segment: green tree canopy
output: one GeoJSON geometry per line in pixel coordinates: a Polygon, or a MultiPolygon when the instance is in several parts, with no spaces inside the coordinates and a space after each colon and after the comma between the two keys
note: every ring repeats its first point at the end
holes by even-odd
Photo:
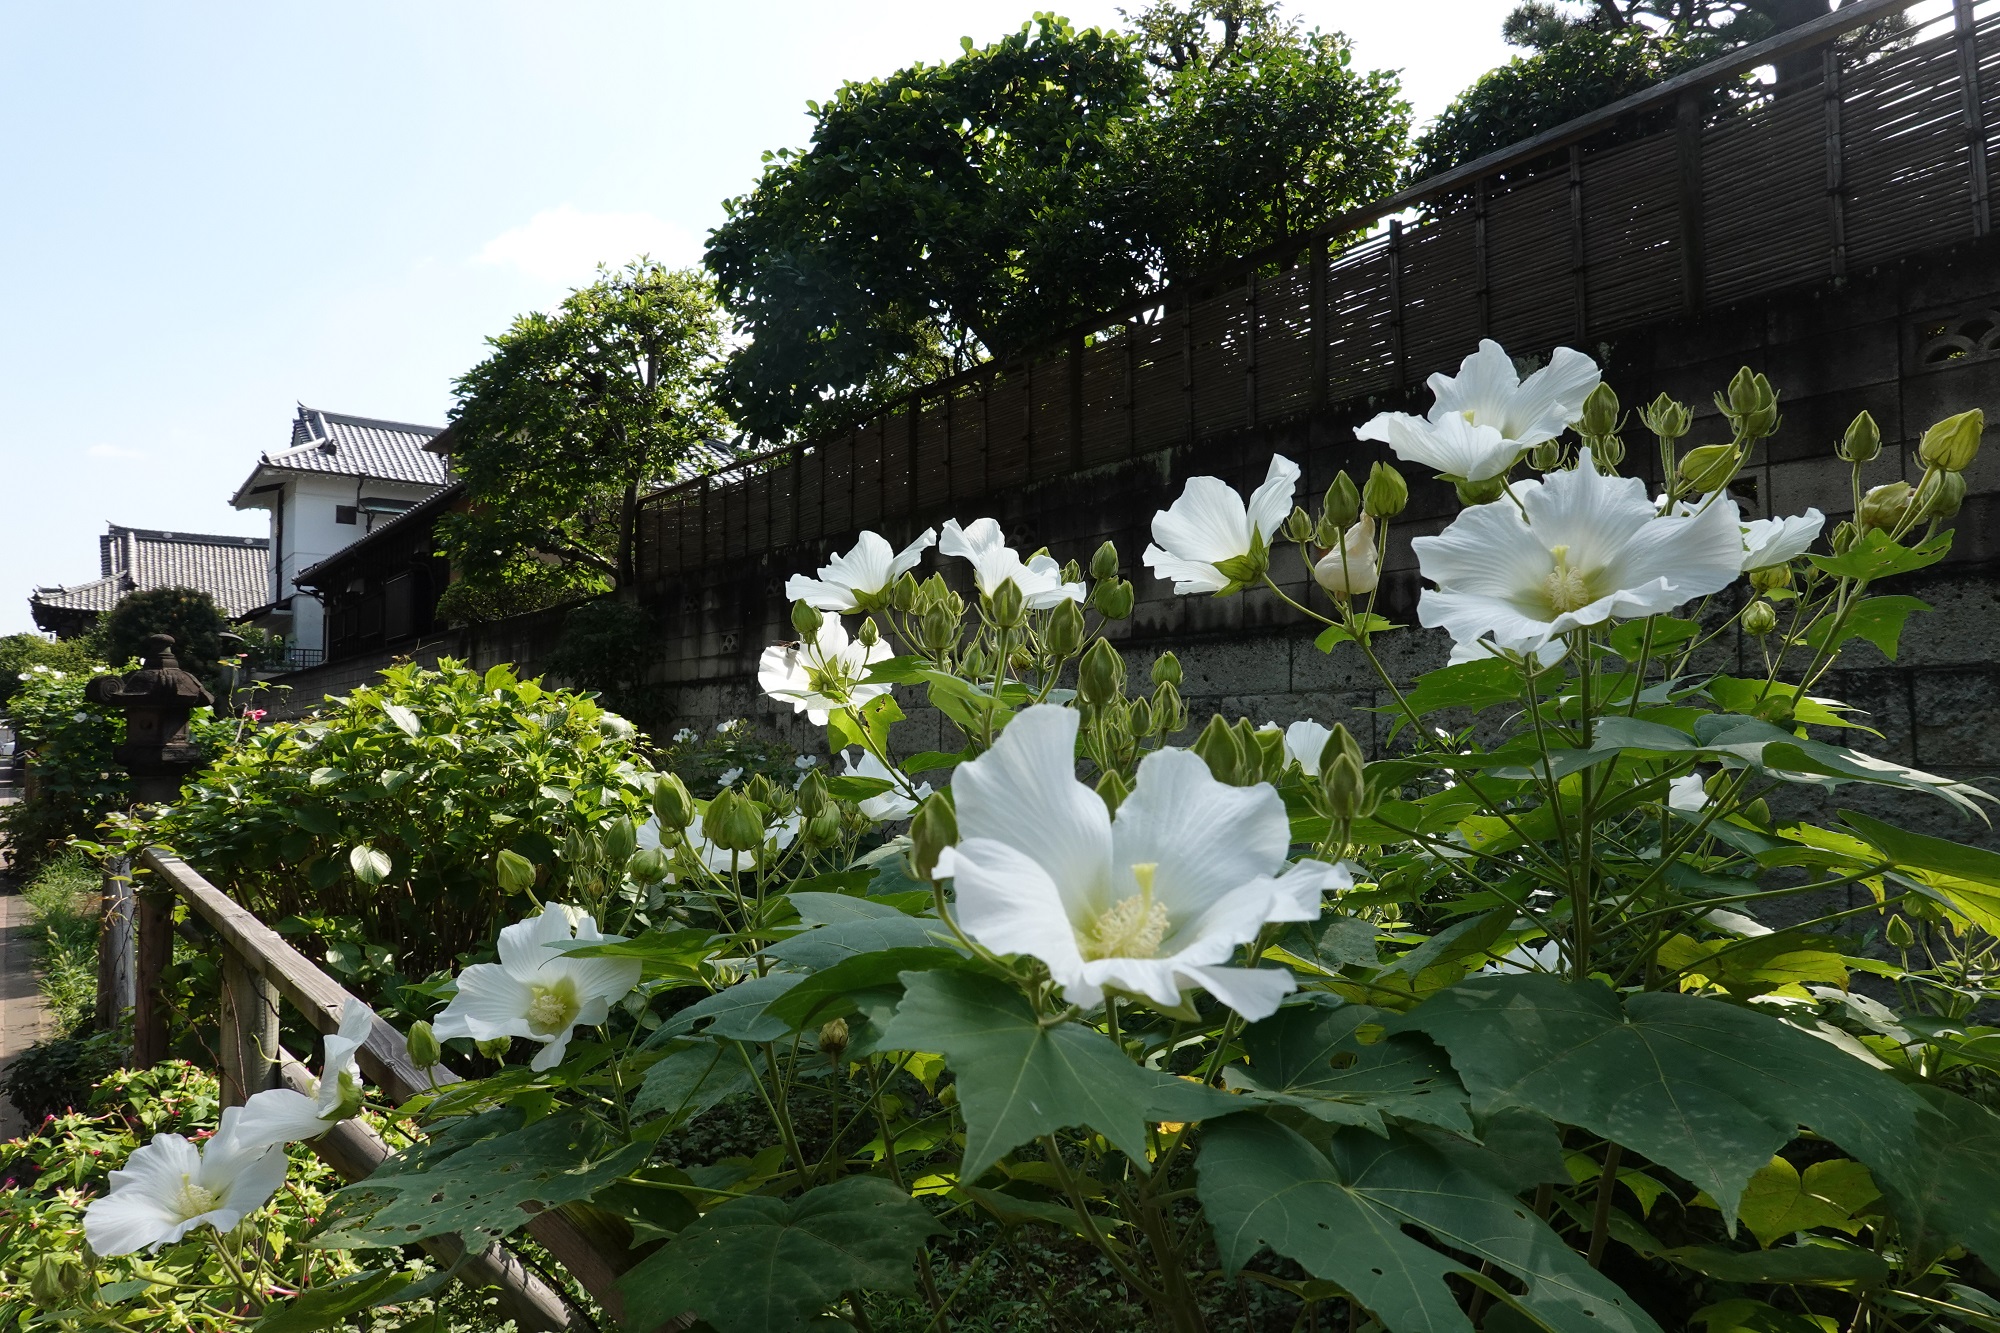
{"type": "Polygon", "coordinates": [[[221,636],[232,632],[231,622],[209,593],[184,587],[165,587],[135,591],[122,598],[100,623],[93,637],[102,645],[103,660],[115,665],[142,657],[145,638],[162,633],[173,636],[175,656],[181,668],[210,681],[216,677],[221,659],[242,650],[236,645],[224,642],[221,636]]]}
{"type": "Polygon", "coordinates": [[[721,345],[721,317],[706,276],[641,259],[572,293],[555,312],[523,314],[504,334],[488,340],[492,353],[456,381],[454,464],[467,484],[471,506],[440,521],[443,546],[466,581],[505,587],[532,566],[543,585],[551,580],[580,593],[629,584],[633,578],[637,501],[646,489],[671,480],[693,447],[729,427],[710,394],[711,376],[721,345]]]}
{"type": "Polygon", "coordinates": [[[762,437],[862,414],[888,393],[984,359],[1030,351],[1089,316],[1226,255],[1255,248],[1390,185],[1408,124],[1393,75],[1355,72],[1345,38],[1303,30],[1265,0],[1192,0],[1146,8],[1128,33],[1076,28],[1052,14],[946,63],[914,65],[882,79],[844,84],[826,104],[809,104],[815,123],[809,147],[768,153],[763,176],[711,236],[707,258],[746,342],[732,355],[726,382],[741,422],[762,437]]]}
{"type": "Polygon", "coordinates": [[[18,633],[0,637],[0,709],[4,707],[23,683],[22,676],[37,665],[66,673],[87,671],[99,661],[89,641],[84,639],[52,640],[37,633],[18,633]]]}

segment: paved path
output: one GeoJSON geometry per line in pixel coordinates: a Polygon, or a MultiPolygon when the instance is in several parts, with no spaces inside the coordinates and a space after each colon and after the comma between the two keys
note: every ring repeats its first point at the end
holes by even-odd
{"type": "MultiPolygon", "coordinates": [[[[5,874],[4,849],[0,849],[0,1075],[13,1058],[52,1030],[51,1017],[44,1006],[35,975],[36,938],[29,909],[17,886],[5,874]]],[[[17,1136],[26,1128],[12,1104],[0,1095],[0,1142],[17,1136]]]]}

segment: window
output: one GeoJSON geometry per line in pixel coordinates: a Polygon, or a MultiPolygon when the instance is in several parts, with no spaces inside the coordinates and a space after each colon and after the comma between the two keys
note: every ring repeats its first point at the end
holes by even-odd
{"type": "Polygon", "coordinates": [[[355,525],[358,520],[358,505],[337,505],[335,511],[335,523],[346,525],[355,525]]]}

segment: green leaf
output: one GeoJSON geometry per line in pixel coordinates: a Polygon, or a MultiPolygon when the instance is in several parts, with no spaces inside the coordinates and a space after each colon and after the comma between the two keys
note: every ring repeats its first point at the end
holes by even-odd
{"type": "Polygon", "coordinates": [[[1510,906],[1454,923],[1395,960],[1384,969],[1385,973],[1404,973],[1415,977],[1428,968],[1455,962],[1477,955],[1483,956],[1496,941],[1506,932],[1518,915],[1518,909],[1510,906]]]}
{"type": "Polygon", "coordinates": [[[632,939],[612,942],[573,945],[561,950],[566,956],[638,958],[642,963],[642,975],[649,979],[667,977],[691,979],[699,975],[698,964],[718,947],[711,931],[694,928],[653,929],[632,939]]]}
{"type": "Polygon", "coordinates": [[[2000,935],[2000,854],[1969,845],[1906,831],[1854,811],[1839,811],[1839,819],[1901,868],[1930,873],[1922,876],[1924,882],[1944,897],[1949,905],[1988,933],[2000,935]]]}
{"type": "Polygon", "coordinates": [[[383,710],[385,714],[395,726],[409,736],[416,737],[421,733],[421,725],[415,713],[406,706],[394,703],[383,703],[383,710]]]}
{"type": "Polygon", "coordinates": [[[808,1327],[825,1308],[851,1290],[913,1293],[915,1258],[925,1238],[941,1230],[923,1206],[884,1179],[853,1175],[790,1200],[755,1197],[733,1198],[697,1221],[618,1280],[626,1299],[626,1325],[653,1329],[692,1310],[721,1333],[775,1333],[808,1327]]]}
{"type": "Polygon", "coordinates": [[[656,1033],[661,1039],[693,1032],[700,1023],[707,1022],[706,1036],[756,1043],[774,1040],[792,1029],[784,1020],[765,1015],[766,1006],[804,980],[802,974],[775,972],[762,977],[752,977],[731,985],[674,1014],[656,1033]]]}
{"type": "Polygon", "coordinates": [[[1208,1125],[1197,1164],[1198,1187],[1226,1271],[1239,1271],[1266,1245],[1353,1294],[1392,1333],[1472,1333],[1447,1277],[1476,1271],[1408,1236],[1405,1224],[1420,1226],[1440,1243],[1504,1269],[1527,1287],[1522,1297],[1503,1297],[1558,1333],[1657,1333],[1657,1326],[1637,1305],[1595,1271],[1478,1164],[1479,1150],[1467,1144],[1454,1151],[1400,1132],[1384,1140],[1352,1130],[1335,1135],[1333,1162],[1295,1132],[1257,1115],[1237,1114],[1208,1125]]]}
{"type": "Polygon", "coordinates": [[[901,993],[903,973],[966,965],[969,960],[955,950],[936,946],[889,949],[852,956],[819,970],[770,1003],[764,1014],[797,1027],[843,1014],[855,1006],[835,1002],[864,991],[889,990],[901,993]]]}
{"type": "Polygon", "coordinates": [[[1879,530],[1870,529],[1860,534],[1854,545],[1846,554],[1838,556],[1809,555],[1807,559],[1820,570],[1841,578],[1872,580],[1909,572],[1936,564],[1949,553],[1952,532],[1947,531],[1913,548],[1901,546],[1879,530]]]}
{"type": "Polygon", "coordinates": [[[1852,1160],[1836,1159],[1811,1164],[1803,1174],[1784,1157],[1776,1157],[1752,1176],[1737,1207],[1740,1219],[1766,1248],[1788,1236],[1820,1226],[1851,1230],[1856,1213],[1882,1196],[1865,1166],[1852,1160]]]}
{"type": "Polygon", "coordinates": [[[730,1097],[751,1091],[754,1077],[735,1047],[719,1042],[705,1042],[675,1050],[648,1067],[631,1109],[634,1116],[643,1116],[655,1110],[665,1110],[667,1127],[678,1127],[730,1097]]]}
{"type": "Polygon", "coordinates": [[[944,1053],[954,1074],[967,1130],[961,1180],[974,1183],[995,1161],[1021,1144],[1068,1126],[1083,1125],[1095,1130],[1142,1168],[1147,1164],[1147,1121],[1192,1121],[1238,1108],[1239,1102],[1215,1090],[1134,1064],[1106,1035],[1071,1021],[1044,1028],[1025,999],[1008,984],[982,975],[937,971],[903,973],[906,993],[881,1041],[882,1048],[944,1053]]]}
{"type": "Polygon", "coordinates": [[[578,1112],[568,1112],[527,1125],[518,1108],[501,1108],[477,1114],[386,1160],[372,1175],[337,1192],[313,1243],[322,1248],[400,1247],[436,1235],[459,1234],[474,1254],[526,1224],[532,1215],[523,1206],[533,1204],[545,1208],[588,1199],[596,1190],[641,1166],[654,1152],[651,1137],[630,1144],[612,1141],[601,1125],[578,1112]]]}
{"type": "Polygon", "coordinates": [[[1891,1276],[1891,1266],[1875,1252],[1848,1245],[1828,1243],[1746,1252],[1699,1246],[1673,1248],[1662,1252],[1676,1262],[1724,1282],[1759,1285],[1819,1285],[1877,1287],[1891,1276]]]}
{"type": "Polygon", "coordinates": [[[1243,1043],[1249,1067],[1233,1066],[1224,1072],[1228,1085],[1260,1099],[1295,1105],[1320,1120],[1364,1127],[1377,1134],[1386,1133],[1383,1113],[1428,1123],[1469,1137],[1472,1133],[1466,1094],[1440,1052],[1427,1041],[1396,1037],[1366,1046],[1353,1037],[1358,1027],[1382,1022],[1383,1012],[1362,1004],[1332,1008],[1309,1004],[1288,1006],[1244,1030],[1243,1043]]]}
{"type": "MultiPolygon", "coordinates": [[[[1522,697],[1524,683],[1521,671],[1509,663],[1495,659],[1447,666],[1424,674],[1405,695],[1405,703],[1419,717],[1448,708],[1481,709],[1498,704],[1518,702],[1522,697]]],[[[1391,737],[1409,721],[1398,707],[1391,737]]]]}
{"type": "Polygon", "coordinates": [[[355,878],[364,884],[376,885],[385,881],[392,871],[392,861],[388,854],[364,843],[358,844],[349,851],[349,862],[355,878]]]}
{"type": "Polygon", "coordinates": [[[378,1305],[412,1300],[452,1279],[449,1273],[433,1274],[430,1278],[413,1281],[410,1273],[398,1270],[371,1270],[316,1284],[287,1301],[283,1306],[271,1309],[251,1326],[251,1333],[310,1333],[330,1327],[354,1327],[349,1316],[378,1305]]]}
{"type": "Polygon", "coordinates": [[[1916,598],[1905,596],[1879,596],[1865,598],[1854,604],[1841,624],[1838,637],[1834,636],[1834,619],[1826,618],[1813,625],[1806,635],[1808,645],[1817,651],[1829,652],[1853,638],[1863,638],[1873,644],[1891,661],[1896,660],[1900,635],[1909,617],[1917,612],[1930,612],[1934,608],[1916,598]]]}
{"type": "Polygon", "coordinates": [[[1693,1322],[1702,1325],[1706,1333],[1838,1333],[1839,1323],[1830,1317],[1803,1315],[1780,1310],[1763,1302],[1749,1299],[1735,1299],[1708,1306],[1694,1313],[1693,1322]]]}
{"type": "Polygon", "coordinates": [[[1370,613],[1355,617],[1359,625],[1359,634],[1341,626],[1331,626],[1322,631],[1315,640],[1316,647],[1323,653],[1329,653],[1341,643],[1358,641],[1373,634],[1391,631],[1401,628],[1384,617],[1370,613]]]}
{"type": "Polygon", "coordinates": [[[1700,633],[1698,622],[1662,615],[1623,622],[1607,638],[1611,649],[1629,662],[1635,662],[1645,644],[1648,627],[1652,630],[1651,652],[1664,653],[1689,641],[1700,633]]]}
{"type": "Polygon", "coordinates": [[[819,926],[769,946],[764,952],[786,964],[817,971],[857,957],[885,950],[918,948],[935,945],[934,935],[944,935],[945,927],[933,918],[910,917],[890,909],[885,916],[846,920],[839,923],[819,926]]]}

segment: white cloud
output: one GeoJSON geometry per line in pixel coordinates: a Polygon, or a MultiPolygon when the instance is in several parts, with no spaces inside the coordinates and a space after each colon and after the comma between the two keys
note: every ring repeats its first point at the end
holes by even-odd
{"type": "Polygon", "coordinates": [[[475,258],[480,263],[511,267],[538,281],[573,287],[588,283],[599,263],[617,267],[643,254],[675,267],[698,264],[702,246],[691,233],[652,214],[639,212],[584,212],[567,203],[535,214],[526,224],[508,230],[490,240],[475,258]]]}
{"type": "Polygon", "coordinates": [[[144,452],[107,444],[97,444],[88,447],[86,452],[89,457],[101,459],[118,460],[140,460],[149,456],[144,452]]]}

